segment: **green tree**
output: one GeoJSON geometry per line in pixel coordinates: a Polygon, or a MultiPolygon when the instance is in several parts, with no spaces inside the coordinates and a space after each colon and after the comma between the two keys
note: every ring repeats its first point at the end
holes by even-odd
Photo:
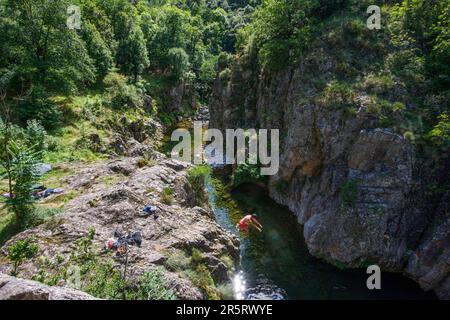
{"type": "Polygon", "coordinates": [[[189,57],[185,51],[181,48],[171,48],[168,52],[168,56],[169,64],[170,64],[173,76],[178,80],[179,80],[183,79],[189,70],[190,68],[189,57]]]}
{"type": "Polygon", "coordinates": [[[31,194],[32,186],[37,183],[39,177],[37,169],[39,154],[22,142],[10,141],[7,147],[7,152],[9,156],[10,163],[0,165],[5,169],[5,174],[12,183],[10,190],[10,197],[6,202],[7,206],[13,211],[16,216],[16,221],[19,226],[22,226],[26,222],[27,216],[33,209],[34,200],[31,194]]]}
{"type": "Polygon", "coordinates": [[[0,24],[0,31],[3,35],[4,45],[7,49],[3,52],[6,56],[3,60],[8,64],[4,66],[14,74],[12,84],[17,84],[13,89],[25,89],[35,82],[49,89],[56,91],[74,91],[78,88],[94,80],[95,76],[93,63],[87,52],[84,42],[75,30],[71,30],[66,26],[67,14],[67,9],[71,3],[69,0],[62,0],[58,1],[48,0],[6,0],[4,10],[0,24]]]}
{"type": "Polygon", "coordinates": [[[107,45],[105,41],[102,37],[100,33],[93,24],[88,21],[86,21],[83,25],[82,33],[88,52],[90,56],[94,61],[97,77],[98,80],[102,80],[108,73],[114,62],[112,53],[110,49],[107,45]]]}
{"type": "Polygon", "coordinates": [[[139,75],[149,66],[149,62],[144,35],[141,29],[138,25],[134,25],[130,31],[129,35],[119,44],[117,56],[119,66],[124,73],[133,76],[134,83],[136,83],[139,75]]]}
{"type": "Polygon", "coordinates": [[[189,12],[180,9],[172,6],[166,6],[159,8],[153,8],[146,14],[146,18],[142,22],[147,42],[147,48],[151,61],[151,65],[153,69],[160,69],[165,70],[171,68],[171,62],[168,53],[171,48],[182,48],[187,52],[188,47],[193,47],[195,42],[193,36],[194,31],[191,25],[191,16],[189,12]]]}
{"type": "Polygon", "coordinates": [[[256,9],[252,23],[246,27],[248,35],[252,35],[256,42],[262,66],[269,69],[278,69],[297,61],[303,51],[311,41],[312,31],[312,22],[309,13],[313,6],[311,0],[287,0],[283,1],[273,0],[264,0],[261,5],[256,9]]]}
{"type": "Polygon", "coordinates": [[[34,200],[31,194],[32,186],[37,183],[39,178],[37,170],[37,166],[42,157],[44,142],[41,140],[46,131],[35,122],[30,122],[26,130],[21,129],[12,125],[8,119],[4,123],[0,118],[0,140],[2,145],[5,146],[0,153],[0,177],[8,181],[9,198],[5,202],[6,207],[15,214],[15,219],[17,226],[21,227],[25,225],[28,215],[34,210],[34,200]]]}
{"type": "Polygon", "coordinates": [[[7,248],[8,252],[8,257],[13,264],[13,268],[11,274],[13,276],[17,276],[19,267],[26,259],[30,259],[34,257],[37,253],[39,249],[38,245],[35,242],[32,238],[25,238],[27,239],[18,240],[12,245],[7,248]]]}
{"type": "Polygon", "coordinates": [[[38,120],[46,129],[55,129],[59,125],[62,118],[62,114],[57,105],[51,101],[49,94],[43,86],[38,84],[32,86],[25,97],[20,102],[16,110],[17,116],[21,123],[22,124],[26,124],[30,120],[38,120]]]}

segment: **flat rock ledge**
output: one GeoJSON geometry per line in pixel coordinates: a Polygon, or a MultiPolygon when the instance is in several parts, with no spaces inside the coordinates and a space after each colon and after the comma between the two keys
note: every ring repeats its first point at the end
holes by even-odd
{"type": "Polygon", "coordinates": [[[96,300],[98,299],[86,293],[71,288],[55,286],[51,287],[35,281],[17,278],[0,273],[0,300],[96,300]]]}

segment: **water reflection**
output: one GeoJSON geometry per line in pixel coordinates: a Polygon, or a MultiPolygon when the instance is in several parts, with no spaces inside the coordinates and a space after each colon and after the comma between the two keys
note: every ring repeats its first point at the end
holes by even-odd
{"type": "Polygon", "coordinates": [[[245,300],[246,283],[243,272],[241,271],[234,275],[234,277],[232,281],[233,286],[234,296],[236,300],[245,300]]]}

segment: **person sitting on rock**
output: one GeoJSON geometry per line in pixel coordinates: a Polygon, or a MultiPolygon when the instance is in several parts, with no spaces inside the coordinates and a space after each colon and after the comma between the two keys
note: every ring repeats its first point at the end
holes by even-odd
{"type": "Polygon", "coordinates": [[[252,215],[247,215],[241,219],[237,225],[235,226],[242,232],[247,232],[249,231],[249,227],[253,227],[255,229],[260,232],[262,232],[262,228],[263,228],[260,222],[256,219],[258,215],[254,214],[250,214],[252,215]]]}

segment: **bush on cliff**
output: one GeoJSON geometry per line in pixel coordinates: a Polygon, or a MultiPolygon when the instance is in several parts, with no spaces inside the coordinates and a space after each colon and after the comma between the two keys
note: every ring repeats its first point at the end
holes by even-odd
{"type": "Polygon", "coordinates": [[[192,190],[192,205],[197,206],[201,206],[207,203],[208,197],[206,190],[206,179],[210,176],[211,172],[211,167],[204,165],[198,166],[193,168],[188,171],[187,175],[188,187],[191,192],[192,190]]]}

